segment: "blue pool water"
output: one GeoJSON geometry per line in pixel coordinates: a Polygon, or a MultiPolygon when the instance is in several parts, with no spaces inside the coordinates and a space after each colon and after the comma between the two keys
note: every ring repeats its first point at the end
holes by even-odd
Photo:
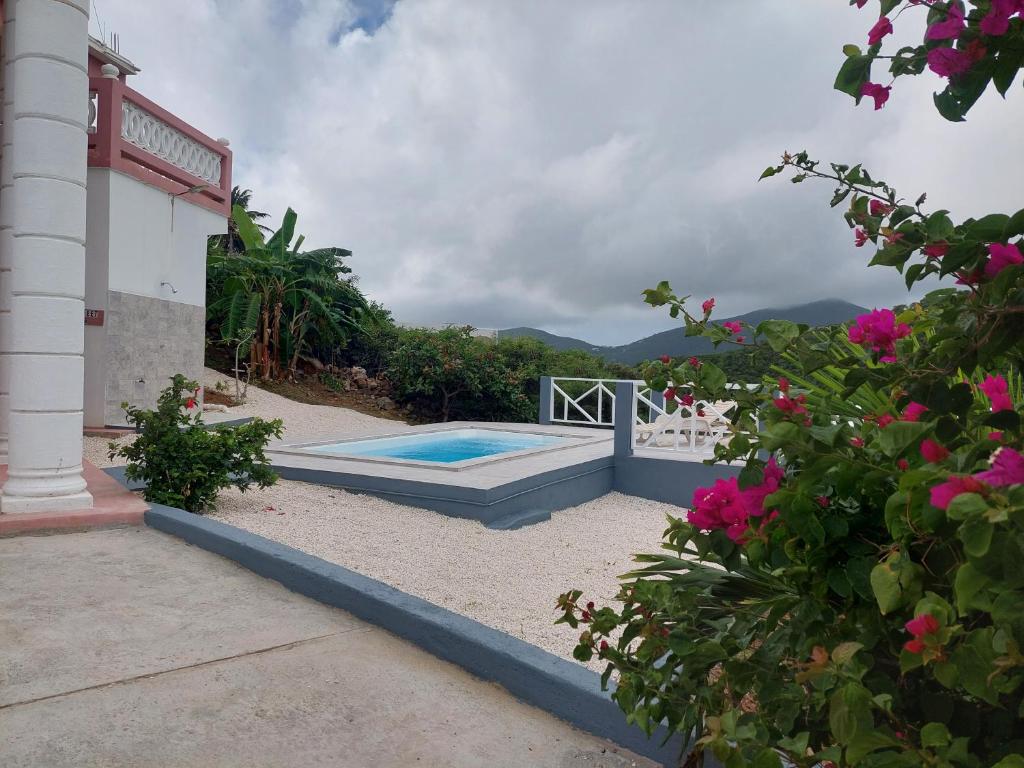
{"type": "Polygon", "coordinates": [[[450,463],[536,448],[550,447],[570,442],[572,438],[515,432],[469,428],[386,438],[378,438],[322,445],[308,448],[311,452],[340,456],[388,458],[443,463],[450,463]]]}

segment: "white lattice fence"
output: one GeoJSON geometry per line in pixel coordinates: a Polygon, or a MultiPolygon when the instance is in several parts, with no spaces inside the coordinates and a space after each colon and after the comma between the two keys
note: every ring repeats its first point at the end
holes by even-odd
{"type": "Polygon", "coordinates": [[[150,113],[141,107],[125,99],[122,103],[121,137],[125,141],[212,185],[219,185],[221,177],[221,156],[150,113]]]}

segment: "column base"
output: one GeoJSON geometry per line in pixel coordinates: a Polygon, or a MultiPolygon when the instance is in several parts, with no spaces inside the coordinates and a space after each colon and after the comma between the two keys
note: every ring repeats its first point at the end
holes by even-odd
{"type": "Polygon", "coordinates": [[[20,496],[11,496],[0,491],[0,514],[11,514],[87,510],[93,508],[93,496],[87,491],[59,496],[40,496],[36,497],[20,496]]]}

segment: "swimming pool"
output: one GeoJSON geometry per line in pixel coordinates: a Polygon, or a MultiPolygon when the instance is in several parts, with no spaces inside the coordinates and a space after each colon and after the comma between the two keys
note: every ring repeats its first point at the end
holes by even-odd
{"type": "Polygon", "coordinates": [[[461,428],[389,437],[347,441],[306,447],[310,453],[340,457],[388,459],[439,464],[451,464],[505,454],[510,454],[562,446],[572,443],[574,439],[554,435],[475,428],[461,428]]]}

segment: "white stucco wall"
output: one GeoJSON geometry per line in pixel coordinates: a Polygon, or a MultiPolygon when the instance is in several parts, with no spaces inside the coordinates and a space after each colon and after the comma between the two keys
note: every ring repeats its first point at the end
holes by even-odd
{"type": "MultiPolygon", "coordinates": [[[[117,322],[110,309],[110,292],[194,307],[205,307],[205,276],[207,237],[228,231],[225,217],[110,169],[90,168],[88,172],[88,195],[86,281],[86,308],[105,310],[105,325],[85,327],[85,425],[100,426],[122,422],[114,417],[117,403],[126,398],[151,408],[154,388],[163,385],[164,370],[160,372],[161,381],[139,381],[156,368],[146,363],[147,357],[160,356],[159,350],[178,350],[173,334],[203,334],[194,324],[177,326],[167,318],[195,317],[195,313],[159,312],[159,305],[130,302],[136,310],[150,305],[144,316],[130,322],[139,326],[137,339],[130,338],[136,328],[123,326],[111,327],[117,322]],[[154,326],[150,322],[155,314],[162,314],[166,322],[154,326]]],[[[123,309],[126,302],[123,298],[117,305],[123,309]]]]}

